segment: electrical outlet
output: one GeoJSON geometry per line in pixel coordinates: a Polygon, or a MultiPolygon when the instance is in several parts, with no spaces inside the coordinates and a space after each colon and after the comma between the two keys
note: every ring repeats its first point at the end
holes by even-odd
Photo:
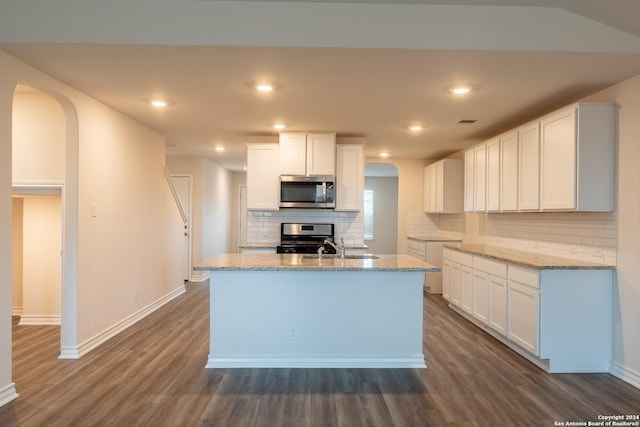
{"type": "Polygon", "coordinates": [[[291,340],[297,339],[298,333],[298,332],[297,328],[293,327],[290,327],[289,330],[289,339],[293,339],[291,340]]]}

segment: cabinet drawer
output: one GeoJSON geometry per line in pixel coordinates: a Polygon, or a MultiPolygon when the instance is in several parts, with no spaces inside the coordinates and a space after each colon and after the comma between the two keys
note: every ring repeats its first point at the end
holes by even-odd
{"type": "Polygon", "coordinates": [[[408,247],[411,249],[415,249],[415,250],[424,252],[426,248],[426,242],[412,239],[408,239],[408,247]]]}
{"type": "Polygon", "coordinates": [[[473,258],[473,268],[497,276],[504,278],[508,277],[507,276],[507,264],[497,261],[491,260],[483,257],[475,256],[473,258]]]}
{"type": "Polygon", "coordinates": [[[473,265],[473,255],[457,251],[452,251],[451,258],[450,258],[452,261],[462,265],[464,265],[472,267],[473,265]]]}
{"type": "Polygon", "coordinates": [[[509,280],[515,281],[522,284],[535,288],[540,288],[539,279],[539,271],[510,265],[508,269],[508,274],[509,280]]]}

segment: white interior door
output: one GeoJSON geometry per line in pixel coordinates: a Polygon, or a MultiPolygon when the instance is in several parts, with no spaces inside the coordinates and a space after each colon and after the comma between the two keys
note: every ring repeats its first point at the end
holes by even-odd
{"type": "Polygon", "coordinates": [[[182,252],[184,280],[191,280],[191,263],[192,259],[191,246],[191,229],[192,207],[192,177],[189,175],[183,175],[171,174],[171,178],[178,200],[185,215],[186,221],[184,225],[184,249],[182,252]]]}

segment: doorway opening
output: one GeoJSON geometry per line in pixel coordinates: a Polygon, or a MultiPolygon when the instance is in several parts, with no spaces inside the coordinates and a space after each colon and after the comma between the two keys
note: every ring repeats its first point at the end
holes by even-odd
{"type": "Polygon", "coordinates": [[[386,254],[396,254],[398,249],[398,170],[395,165],[388,163],[366,163],[365,168],[365,242],[371,253],[386,254]]]}

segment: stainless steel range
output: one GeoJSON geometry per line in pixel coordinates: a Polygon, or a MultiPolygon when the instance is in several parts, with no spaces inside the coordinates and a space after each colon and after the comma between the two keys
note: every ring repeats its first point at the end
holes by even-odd
{"type": "Polygon", "coordinates": [[[320,247],[324,247],[324,253],[336,254],[336,250],[330,245],[323,243],[326,240],[334,241],[334,224],[320,223],[281,223],[281,242],[276,249],[276,253],[299,253],[306,254],[317,253],[320,247]]]}

